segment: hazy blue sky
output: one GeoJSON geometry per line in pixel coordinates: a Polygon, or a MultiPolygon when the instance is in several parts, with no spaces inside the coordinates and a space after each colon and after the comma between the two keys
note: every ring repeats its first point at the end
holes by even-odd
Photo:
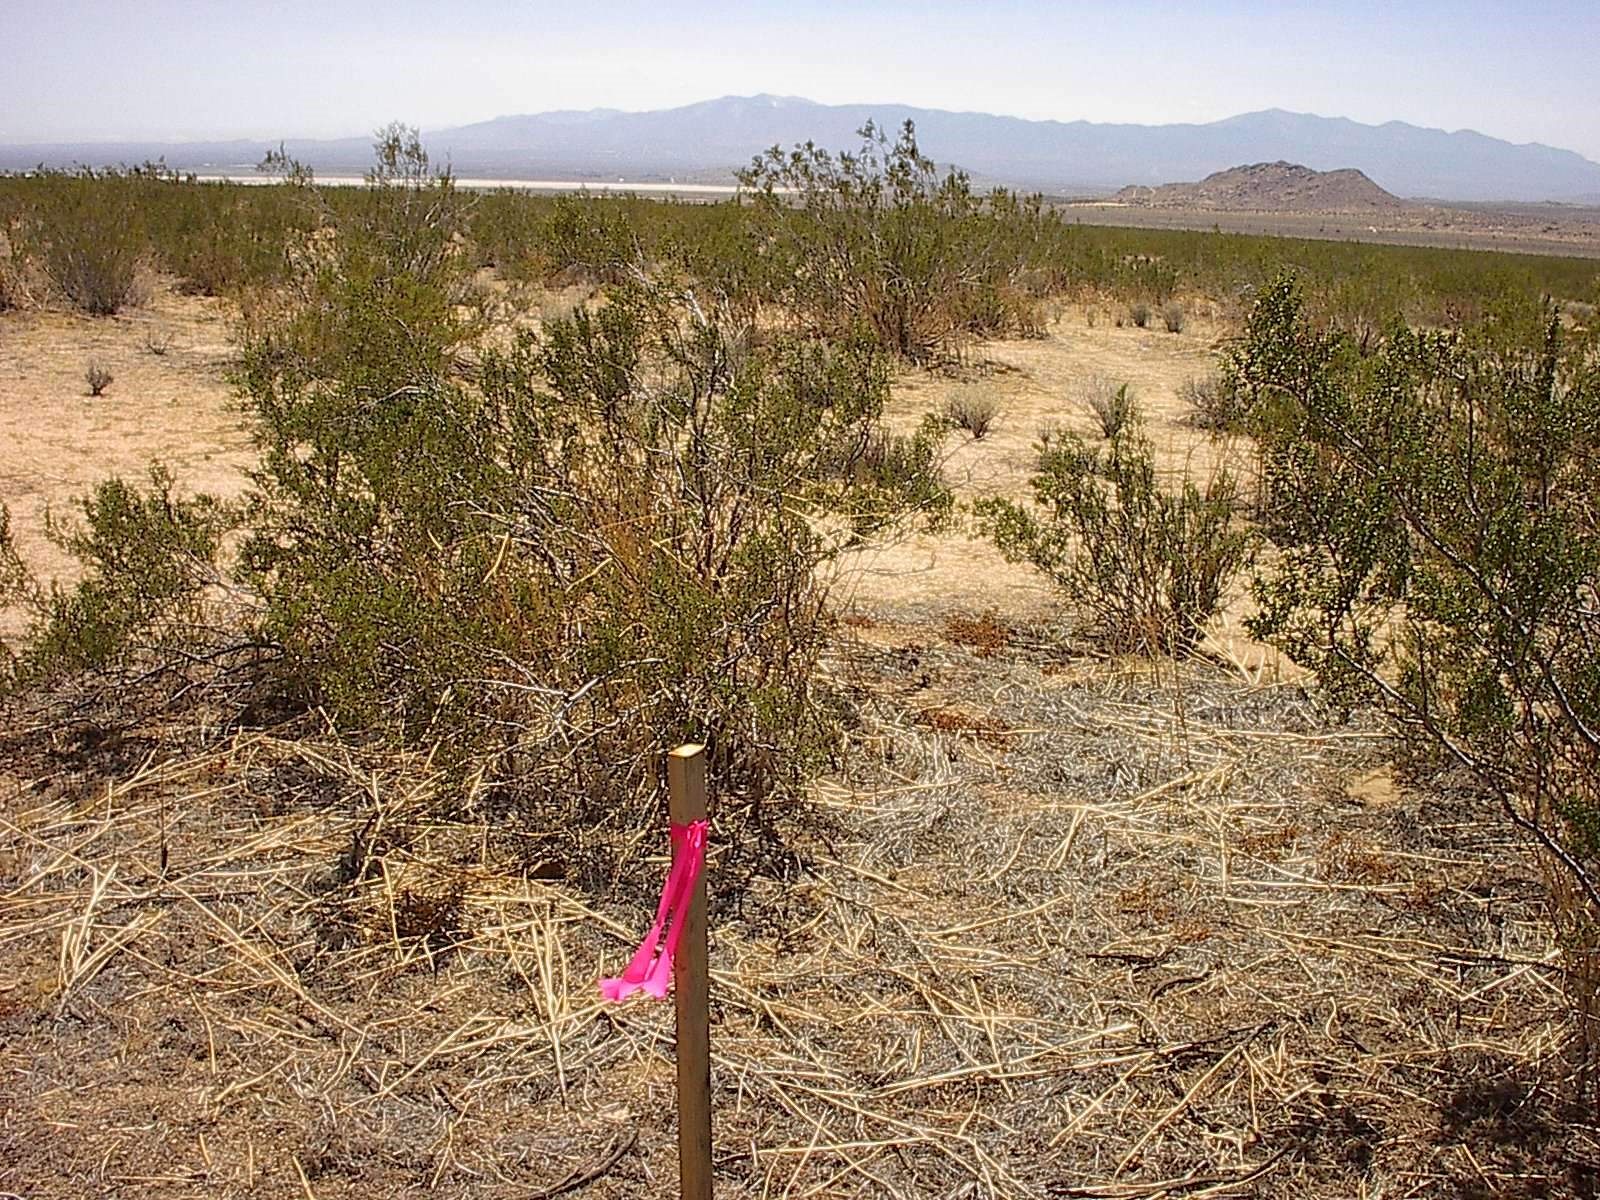
{"type": "Polygon", "coordinates": [[[745,0],[516,2],[512,0],[394,0],[376,5],[337,0],[0,0],[0,24],[7,46],[0,86],[0,141],[363,134],[394,118],[430,128],[553,108],[660,108],[733,93],[776,92],[829,102],[890,101],[1045,118],[1143,122],[1204,121],[1272,106],[1374,122],[1394,119],[1570,148],[1600,161],[1600,0],[1547,0],[1525,5],[1458,0],[1384,4],[1101,0],[1092,4],[745,0]]]}

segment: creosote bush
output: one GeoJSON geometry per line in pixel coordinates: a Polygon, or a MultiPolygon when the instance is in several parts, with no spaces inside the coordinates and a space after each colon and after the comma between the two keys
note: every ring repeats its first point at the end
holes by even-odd
{"type": "Polygon", "coordinates": [[[818,570],[847,544],[854,528],[939,499],[930,441],[877,452],[888,369],[871,344],[778,338],[753,346],[749,332],[665,283],[614,287],[603,303],[484,357],[475,384],[422,364],[390,363],[382,382],[361,372],[329,377],[278,369],[282,347],[269,339],[247,349],[246,384],[266,440],[256,532],[246,550],[250,576],[267,599],[266,631],[287,650],[290,676],[341,724],[496,758],[518,781],[508,810],[564,847],[564,866],[591,884],[613,878],[621,843],[640,825],[660,751],[682,739],[707,743],[728,839],[756,856],[771,852],[768,803],[790,792],[836,736],[817,670],[830,619],[818,570]]]}
{"type": "Polygon", "coordinates": [[[1222,471],[1201,487],[1186,477],[1179,492],[1167,492],[1157,482],[1151,447],[1136,421],[1119,430],[1106,446],[1091,446],[1071,433],[1048,433],[1040,445],[1032,506],[998,498],[979,502],[976,513],[1008,561],[1029,562],[1052,580],[1085,618],[1090,634],[1114,650],[1170,654],[1191,648],[1216,610],[1226,588],[1248,559],[1252,537],[1233,522],[1234,484],[1222,471]]]}
{"type": "Polygon", "coordinates": [[[1151,309],[1148,303],[1141,301],[1137,301],[1130,306],[1129,317],[1133,325],[1139,328],[1144,328],[1148,326],[1151,315],[1151,309]]]}
{"type": "Polygon", "coordinates": [[[861,131],[861,149],[836,155],[809,142],[786,152],[775,146],[738,174],[752,201],[749,216],[757,250],[746,285],[795,315],[812,332],[837,338],[863,327],[891,354],[921,362],[949,353],[961,337],[1038,331],[1033,290],[1045,281],[1027,268],[1041,245],[1057,245],[1066,235],[1058,217],[1045,211],[1040,198],[1022,199],[999,189],[981,198],[959,170],[940,176],[934,162],[920,151],[911,121],[893,139],[870,123],[861,131]]]}
{"type": "Polygon", "coordinates": [[[35,634],[19,663],[23,680],[38,683],[86,670],[116,675],[131,669],[159,669],[163,658],[205,646],[226,633],[213,622],[204,591],[219,578],[217,563],[222,537],[237,525],[238,513],[210,496],[179,497],[172,474],[158,464],[151,466],[146,488],[115,478],[103,481],[79,505],[79,519],[49,525],[50,538],[83,566],[84,578],[71,589],[53,588],[43,596],[30,592],[37,615],[35,634]]]}
{"type": "Polygon", "coordinates": [[[27,210],[20,238],[25,254],[39,263],[53,286],[73,305],[90,316],[109,316],[137,300],[140,263],[146,252],[146,197],[153,180],[148,170],[100,171],[85,168],[76,172],[41,171],[34,182],[39,201],[27,210]]]}
{"type": "Polygon", "coordinates": [[[1176,334],[1182,332],[1185,324],[1186,315],[1183,305],[1176,301],[1168,301],[1162,308],[1162,316],[1164,325],[1167,332],[1176,334]]]}
{"type": "Polygon", "coordinates": [[[1456,766],[1499,799],[1510,821],[1534,840],[1548,869],[1552,910],[1566,959],[1581,1057],[1592,1074],[1600,1062],[1600,701],[1600,359],[1593,334],[1570,334],[1547,312],[1543,326],[1510,312],[1463,332],[1419,332],[1397,323],[1364,351],[1355,338],[1320,328],[1307,317],[1298,284],[1286,276],[1261,292],[1245,338],[1226,364],[1230,383],[1247,402],[1262,448],[1266,526],[1280,553],[1255,586],[1261,609],[1251,628],[1315,671],[1333,697],[1345,703],[1372,703],[1388,713],[1414,756],[1456,766]]]}

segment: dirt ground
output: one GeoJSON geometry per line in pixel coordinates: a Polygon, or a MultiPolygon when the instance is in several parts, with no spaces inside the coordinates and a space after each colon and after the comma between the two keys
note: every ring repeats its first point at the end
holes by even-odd
{"type": "MultiPolygon", "coordinates": [[[[1564,1105],[1564,999],[1535,864],[1491,811],[1451,781],[1398,775],[1379,731],[1323,710],[1301,683],[1239,653],[1181,665],[1068,656],[1054,638],[1059,602],[1030,574],[959,532],[865,550],[839,585],[850,612],[826,670],[852,712],[848,742],[803,809],[778,813],[794,869],[735,895],[718,892],[724,847],[711,849],[714,1129],[719,1196],[756,1198],[1593,1197],[1600,1182],[1600,1127],[1564,1105]]],[[[18,721],[0,732],[0,1193],[40,1200],[83,1196],[617,1198],[676,1194],[671,1005],[602,1005],[595,981],[621,966],[649,917],[651,879],[623,894],[591,896],[549,877],[478,791],[435,804],[460,783],[423,759],[334,741],[314,727],[222,734],[199,709],[118,729],[84,713],[69,731],[18,721]]],[[[64,575],[39,525],[109,470],[134,475],[159,454],[191,490],[238,491],[249,439],[226,382],[229,318],[221,303],[159,292],[149,306],[108,322],[37,313],[0,315],[0,424],[7,446],[0,486],[34,566],[64,575]],[[81,394],[87,357],[101,355],[117,379],[98,401],[81,394]]],[[[1188,424],[1177,389],[1209,368],[1228,329],[1197,310],[1182,333],[1115,327],[1109,313],[1074,305],[1039,339],[981,346],[959,371],[901,378],[893,417],[904,424],[969,388],[998,397],[1000,420],[981,442],[952,434],[946,467],[963,496],[1020,493],[1041,422],[1090,428],[1074,387],[1095,371],[1131,382],[1168,467],[1227,458],[1188,424]]]]}
{"type": "Polygon", "coordinates": [[[109,318],[91,318],[55,309],[0,313],[0,499],[9,506],[19,549],[32,569],[44,579],[71,577],[72,561],[45,537],[45,514],[70,518],[75,500],[89,493],[96,482],[111,476],[142,480],[152,460],[166,463],[186,491],[237,495],[252,460],[250,438],[225,374],[235,354],[231,338],[235,314],[225,300],[179,295],[158,280],[151,284],[149,301],[109,318]],[[103,366],[114,377],[101,396],[92,398],[84,376],[91,362],[103,366]]]}

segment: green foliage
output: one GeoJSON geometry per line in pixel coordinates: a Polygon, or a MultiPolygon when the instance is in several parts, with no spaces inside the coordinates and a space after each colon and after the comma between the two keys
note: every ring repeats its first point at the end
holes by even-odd
{"type": "Polygon", "coordinates": [[[1600,1051],[1596,1004],[1600,849],[1593,834],[1600,809],[1600,372],[1594,339],[1567,335],[1552,315],[1536,334],[1522,318],[1495,320],[1462,333],[1418,332],[1397,323],[1364,355],[1351,337],[1319,332],[1306,316],[1297,286],[1284,278],[1263,294],[1229,370],[1251,402],[1262,445],[1267,523],[1280,554],[1255,587],[1262,607],[1253,629],[1317,672],[1337,699],[1379,703],[1415,749],[1444,754],[1500,797],[1512,819],[1536,838],[1552,863],[1556,914],[1567,945],[1589,1053],[1600,1051]]]}
{"type": "Polygon", "coordinates": [[[78,671],[115,669],[132,664],[149,652],[193,646],[203,641],[210,629],[203,590],[217,579],[216,560],[221,538],[235,523],[235,514],[208,495],[185,500],[174,495],[174,478],[161,465],[151,467],[147,490],[114,478],[101,483],[81,504],[81,521],[71,525],[51,525],[51,537],[80,562],[85,575],[73,589],[54,589],[42,600],[39,626],[22,664],[24,678],[36,681],[78,671]]]}
{"type": "Polygon", "coordinates": [[[613,203],[597,202],[585,195],[574,196],[564,195],[556,198],[550,216],[540,232],[540,251],[548,278],[579,278],[589,282],[613,284],[623,282],[631,269],[640,270],[645,266],[644,253],[625,211],[613,203]]]}
{"type": "Polygon", "coordinates": [[[137,297],[138,271],[147,245],[144,231],[148,193],[154,176],[148,171],[93,170],[85,168],[76,172],[42,171],[32,180],[35,202],[27,210],[20,237],[25,253],[40,263],[54,287],[74,306],[92,316],[112,315],[137,297]]]}
{"type": "Polygon", "coordinates": [[[775,146],[738,175],[753,200],[750,216],[762,262],[754,283],[816,333],[841,337],[857,326],[867,329],[891,353],[921,362],[948,351],[960,335],[991,336],[1034,324],[1024,281],[1028,247],[1061,227],[1036,198],[1023,202],[1002,191],[981,199],[961,171],[940,177],[934,163],[921,152],[909,121],[894,140],[870,123],[863,129],[860,151],[836,154],[808,143],[786,152],[775,146]]]}
{"type": "Polygon", "coordinates": [[[359,425],[365,408],[378,404],[391,388],[448,371],[455,353],[476,330],[470,309],[472,262],[462,249],[469,208],[448,172],[433,173],[417,132],[397,125],[380,130],[375,145],[376,164],[363,190],[328,194],[314,187],[296,164],[268,159],[297,179],[306,205],[319,210],[318,227],[292,254],[297,268],[292,285],[275,303],[264,303],[247,319],[241,381],[254,398],[261,415],[268,469],[281,445],[300,436],[297,425],[359,425]],[[280,390],[296,397],[281,404],[274,393],[280,390]]]}
{"type": "Polygon", "coordinates": [[[930,443],[878,453],[888,368],[869,343],[780,338],[755,346],[748,330],[671,286],[636,282],[610,290],[604,302],[486,356],[470,381],[428,356],[396,353],[384,319],[364,319],[331,360],[291,353],[296,327],[263,335],[247,348],[243,384],[259,415],[265,444],[255,531],[245,554],[250,577],[267,601],[266,632],[285,647],[294,681],[345,728],[386,728],[405,740],[446,744],[450,755],[492,754],[519,763],[516,812],[563,848],[573,871],[595,881],[618,869],[618,840],[644,820],[653,762],[675,740],[708,744],[730,835],[769,851],[762,803],[793,786],[835,736],[815,673],[829,622],[818,572],[859,529],[939,498],[930,443]]]}
{"type": "MultiPolygon", "coordinates": [[[[0,610],[16,606],[25,606],[37,603],[36,588],[28,569],[17,551],[11,529],[9,508],[0,501],[0,610]]],[[[0,694],[14,685],[17,666],[17,657],[14,648],[0,637],[0,694]]]]}
{"type": "Polygon", "coordinates": [[[1029,507],[1001,498],[979,503],[978,514],[1007,560],[1030,563],[1051,579],[1086,616],[1093,634],[1115,650],[1174,654],[1193,645],[1216,610],[1225,589],[1248,558],[1251,538],[1233,523],[1234,486],[1225,472],[1212,478],[1203,490],[1188,477],[1176,495],[1158,485],[1151,449],[1136,421],[1119,430],[1106,446],[1090,446],[1073,434],[1046,434],[1032,483],[1036,503],[1029,507]]]}

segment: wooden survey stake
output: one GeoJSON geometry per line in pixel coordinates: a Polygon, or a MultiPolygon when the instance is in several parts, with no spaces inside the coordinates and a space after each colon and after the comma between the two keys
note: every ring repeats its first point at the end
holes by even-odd
{"type": "MultiPolygon", "coordinates": [[[[712,1176],[709,1056],[709,998],[707,948],[706,871],[702,869],[692,893],[673,971],[676,1005],[677,1077],[680,1171],[680,1197],[684,1200],[712,1200],[712,1176]]],[[[704,747],[690,743],[673,750],[669,756],[670,822],[685,826],[707,819],[704,747]]]]}

